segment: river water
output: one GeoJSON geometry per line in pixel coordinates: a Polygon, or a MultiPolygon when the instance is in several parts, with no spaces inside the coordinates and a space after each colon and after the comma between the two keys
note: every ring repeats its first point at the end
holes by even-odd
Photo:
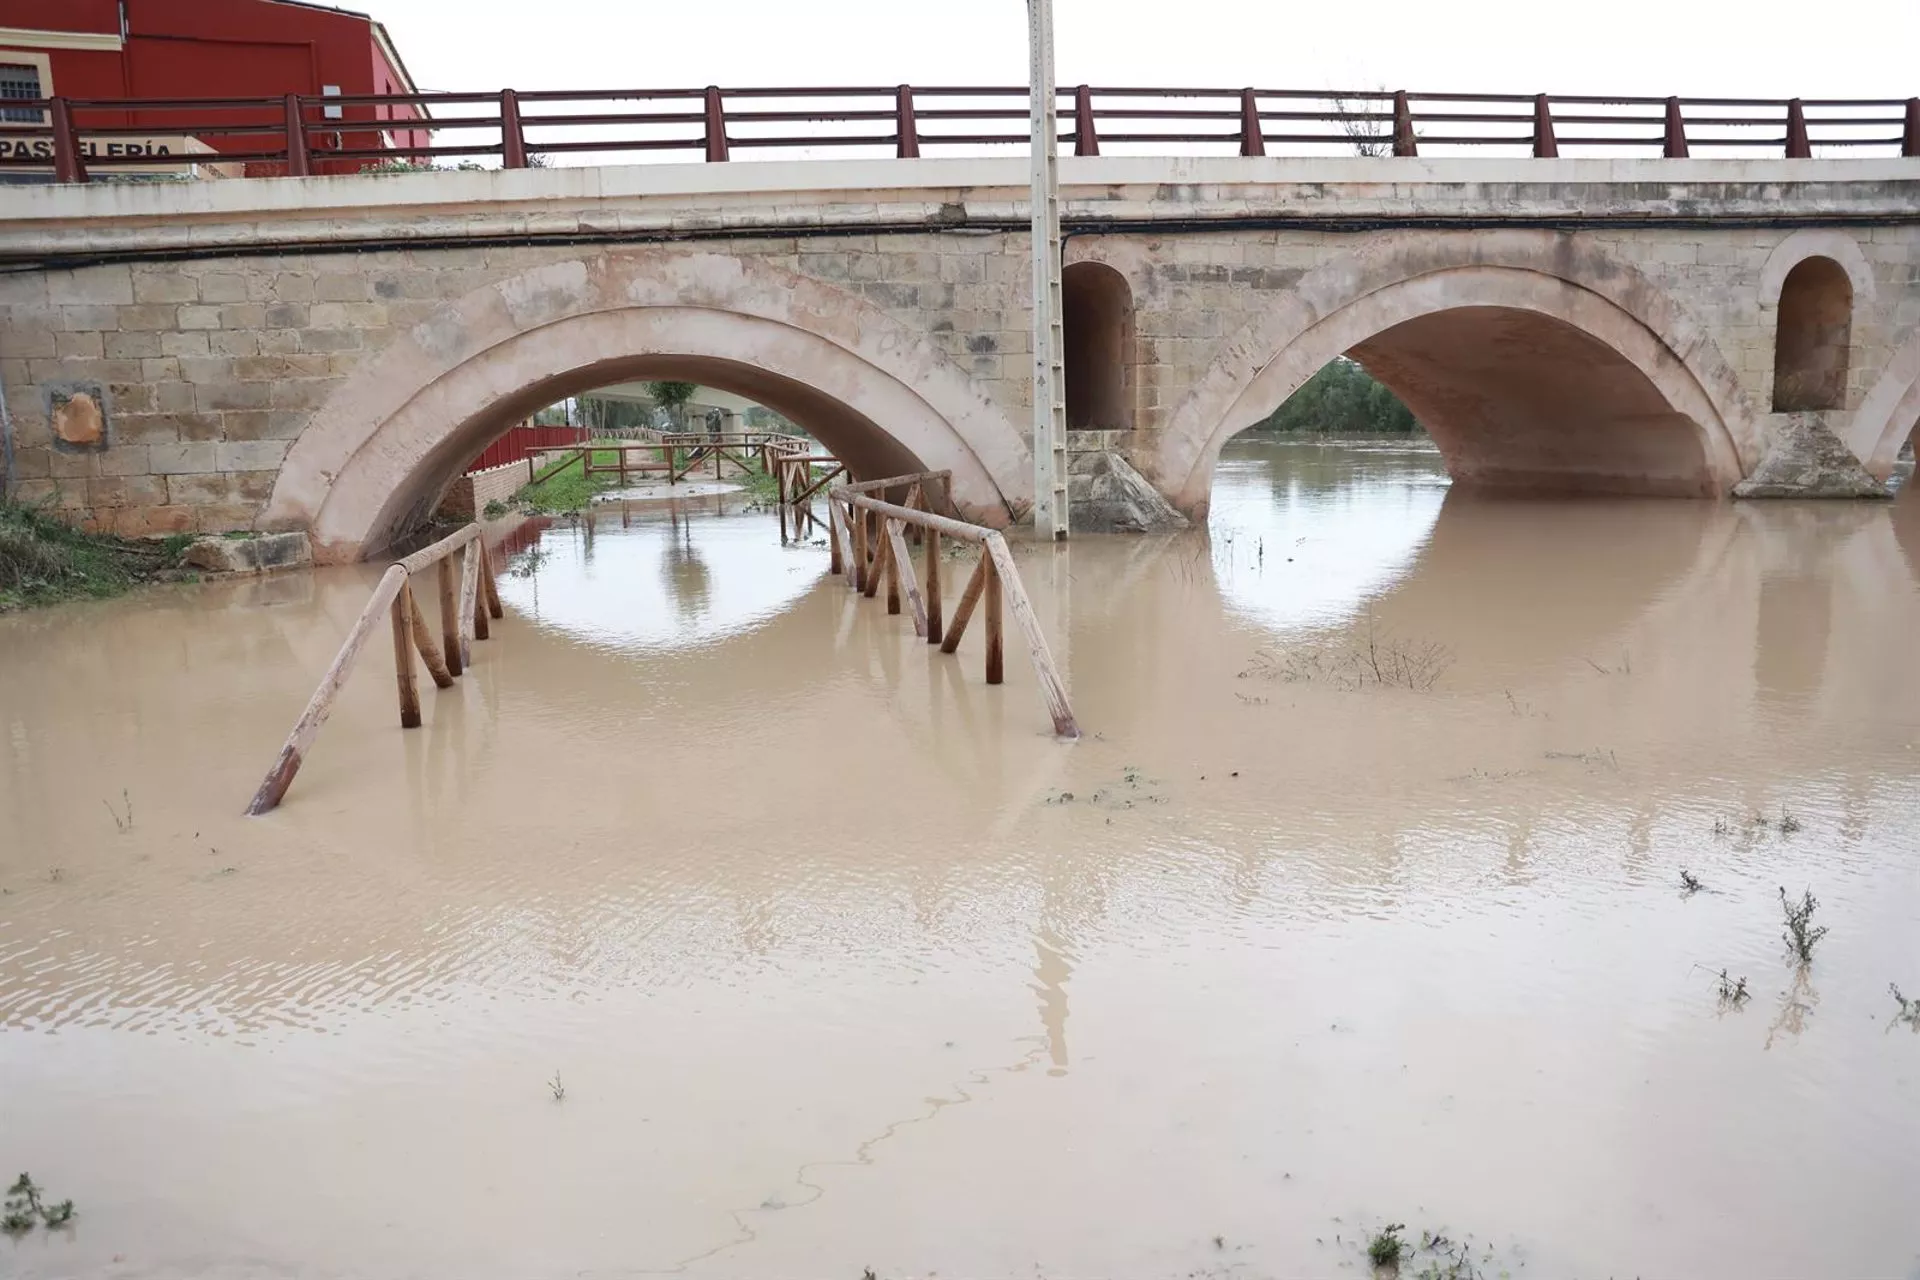
{"type": "Polygon", "coordinates": [[[0,1241],[0,1271],[25,1276],[1016,1276],[1367,1275],[1363,1238],[1389,1222],[1466,1241],[1483,1276],[1920,1276],[1920,1034],[1897,1021],[1890,982],[1920,996],[1919,500],[1870,505],[1476,501],[1449,490],[1434,454],[1405,446],[1235,443],[1219,468],[1210,533],[1015,549],[1087,737],[1055,743],[1016,637],[1003,689],[982,685],[977,634],[950,660],[828,576],[823,547],[779,545],[772,517],[726,497],[602,509],[592,525],[529,531],[500,585],[508,613],[455,690],[425,690],[427,726],[401,732],[378,639],[279,812],[239,814],[377,575],[369,568],[186,587],[0,619],[0,1161],[79,1205],[73,1226],[0,1241]],[[1827,934],[1804,971],[1783,953],[1779,888],[1814,893],[1827,934]],[[1751,994],[1730,1008],[1715,993],[1722,967],[1751,994]]]}

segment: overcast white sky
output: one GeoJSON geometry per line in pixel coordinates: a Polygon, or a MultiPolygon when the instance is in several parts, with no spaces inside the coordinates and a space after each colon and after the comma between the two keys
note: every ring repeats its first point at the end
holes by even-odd
{"type": "MultiPolygon", "coordinates": [[[[1056,0],[1057,60],[1061,83],[1441,90],[1682,95],[1904,97],[1920,93],[1920,0],[1596,0],[1379,0],[1290,4],[1277,0],[1056,0]]],[[[1019,0],[419,0],[334,0],[384,21],[422,89],[566,88],[1025,83],[1025,6],[1019,0]]]]}

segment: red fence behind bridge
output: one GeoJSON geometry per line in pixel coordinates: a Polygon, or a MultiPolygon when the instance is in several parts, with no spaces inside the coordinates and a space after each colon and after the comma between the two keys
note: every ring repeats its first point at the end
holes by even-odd
{"type": "Polygon", "coordinates": [[[570,445],[585,442],[590,436],[586,427],[557,425],[553,426],[522,424],[511,429],[481,452],[465,469],[468,474],[521,460],[538,448],[570,445]]]}
{"type": "MultiPolygon", "coordinates": [[[[137,171],[155,158],[112,154],[114,141],[151,131],[127,122],[165,110],[169,131],[206,140],[251,176],[306,175],[320,168],[489,161],[517,169],[563,156],[595,157],[601,163],[668,153],[723,162],[748,149],[809,153],[824,150],[915,158],[930,150],[1027,146],[1026,87],[901,87],[652,89],[411,94],[156,101],[54,99],[10,101],[0,132],[0,169],[51,169],[59,182],[87,181],[88,169],[137,171]],[[363,145],[327,113],[404,113],[429,118],[436,144],[404,149],[363,145]]],[[[1061,88],[1059,144],[1082,156],[1116,146],[1154,154],[1447,154],[1490,151],[1522,156],[1770,154],[1794,158],[1849,154],[1920,156],[1920,98],[1790,99],[1199,88],[1081,87],[1061,88]]]]}

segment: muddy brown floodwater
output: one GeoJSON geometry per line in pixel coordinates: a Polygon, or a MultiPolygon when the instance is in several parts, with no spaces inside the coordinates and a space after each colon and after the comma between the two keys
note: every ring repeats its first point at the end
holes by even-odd
{"type": "Polygon", "coordinates": [[[985,688],[975,638],[951,661],[828,577],[824,548],[778,546],[773,518],[724,499],[600,511],[594,529],[550,527],[501,580],[508,615],[455,690],[426,693],[427,726],[401,733],[379,656],[357,675],[282,810],[261,820],[239,814],[376,576],[373,568],[172,589],[0,619],[0,1162],[79,1204],[73,1226],[0,1241],[0,1271],[22,1276],[693,1277],[1365,1275],[1364,1236],[1387,1222],[1468,1239],[1484,1276],[1914,1276],[1920,1259],[1920,1034],[1897,1022],[1889,983],[1920,995],[1919,503],[1482,502],[1448,490],[1434,455],[1402,447],[1236,444],[1219,471],[1211,533],[1015,549],[1088,737],[1055,743],[1023,661],[985,688]],[[1778,887],[1813,891],[1827,934],[1804,974],[1783,955],[1778,887]],[[1720,1006],[1719,970],[1749,982],[1744,1007],[1720,1006]]]}

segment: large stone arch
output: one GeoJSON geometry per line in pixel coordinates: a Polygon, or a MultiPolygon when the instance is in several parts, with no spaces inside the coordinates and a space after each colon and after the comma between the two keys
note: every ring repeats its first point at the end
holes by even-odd
{"type": "Polygon", "coordinates": [[[1161,487],[1184,511],[1204,512],[1218,451],[1233,434],[1267,416],[1322,366],[1397,327],[1452,312],[1536,316],[1599,359],[1617,358],[1638,375],[1676,421],[1683,419],[1698,457],[1698,475],[1666,487],[1668,492],[1724,493],[1758,462],[1764,446],[1759,414],[1704,327],[1642,273],[1576,236],[1552,232],[1404,233],[1382,236],[1309,272],[1271,308],[1226,339],[1212,364],[1172,414],[1150,466],[1161,487]]]}
{"type": "Polygon", "coordinates": [[[1884,372],[1869,390],[1850,421],[1844,442],[1862,461],[1868,472],[1877,480],[1885,481],[1893,468],[1900,448],[1920,427],[1920,330],[1916,330],[1896,349],[1884,372]]]}
{"type": "Polygon", "coordinates": [[[338,562],[378,551],[431,503],[469,457],[515,419],[563,395],[634,377],[681,377],[739,391],[808,424],[860,474],[892,474],[891,468],[952,470],[954,503],[970,517],[1000,526],[1008,523],[1030,502],[1030,452],[1017,431],[932,342],[853,294],[760,261],[704,252],[638,248],[548,264],[470,292],[417,325],[364,365],[316,412],[287,455],[261,524],[310,529],[319,557],[338,562]]]}

